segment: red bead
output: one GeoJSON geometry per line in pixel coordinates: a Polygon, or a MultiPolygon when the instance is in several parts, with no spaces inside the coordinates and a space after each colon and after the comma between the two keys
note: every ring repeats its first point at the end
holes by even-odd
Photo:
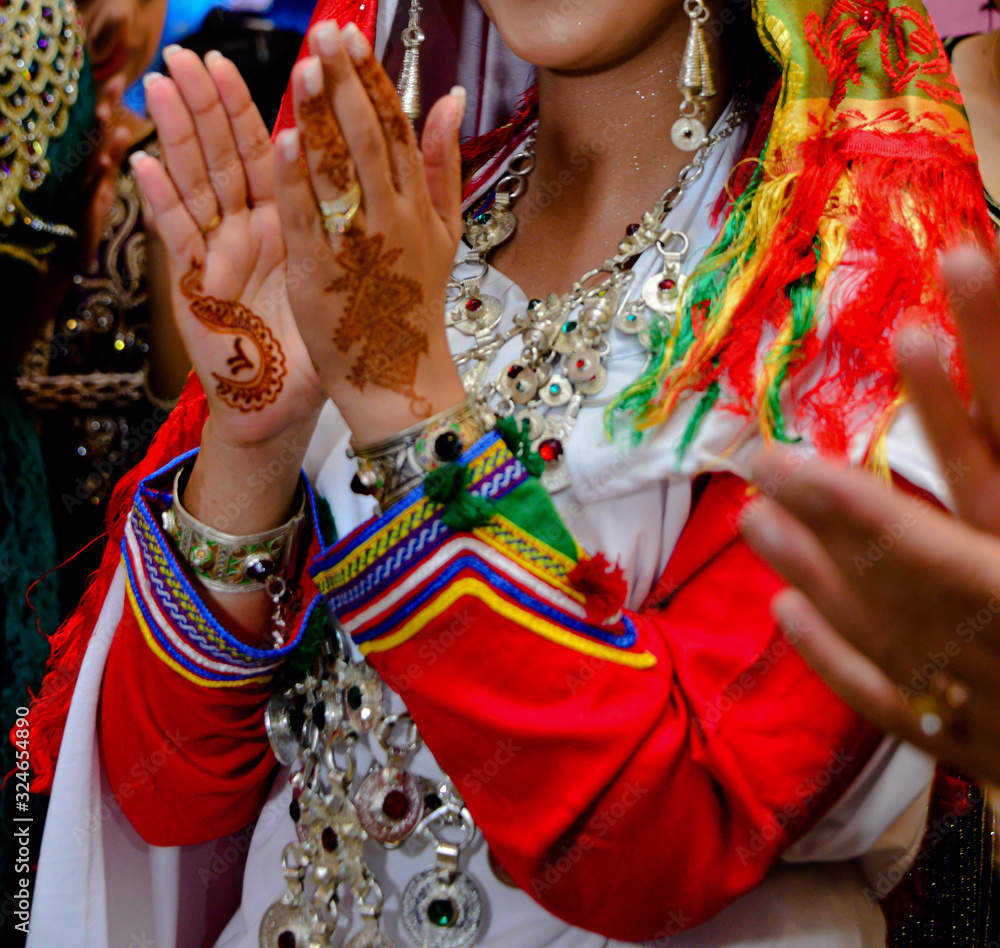
{"type": "Polygon", "coordinates": [[[676,282],[672,279],[666,278],[659,282],[658,287],[660,290],[667,291],[673,290],[676,286],[676,282]]]}
{"type": "Polygon", "coordinates": [[[538,452],[542,459],[546,461],[553,461],[559,458],[563,453],[563,445],[559,439],[552,438],[542,441],[539,447],[538,452]]]}
{"type": "Polygon", "coordinates": [[[389,818],[393,820],[400,820],[408,813],[410,806],[408,799],[404,793],[398,790],[392,790],[383,798],[382,809],[383,813],[389,818]]]}
{"type": "Polygon", "coordinates": [[[323,828],[321,836],[321,843],[325,852],[333,852],[337,849],[339,842],[336,832],[330,827],[323,828]]]}
{"type": "Polygon", "coordinates": [[[576,363],[576,367],[579,369],[585,368],[586,362],[584,359],[578,359],[576,363]]]}
{"type": "Polygon", "coordinates": [[[471,312],[475,312],[479,310],[483,305],[481,300],[473,298],[467,301],[466,306],[467,311],[471,312]]]}
{"type": "Polygon", "coordinates": [[[874,26],[876,18],[875,12],[869,8],[863,8],[859,15],[859,22],[862,27],[869,30],[874,26]]]}

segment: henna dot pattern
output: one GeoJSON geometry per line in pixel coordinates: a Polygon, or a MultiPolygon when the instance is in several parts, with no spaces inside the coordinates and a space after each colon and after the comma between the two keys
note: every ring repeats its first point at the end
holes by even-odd
{"type": "Polygon", "coordinates": [[[192,259],[191,268],[180,281],[181,292],[189,300],[192,314],[213,332],[237,334],[234,344],[235,354],[227,360],[231,377],[254,367],[253,361],[243,352],[242,339],[249,341],[257,351],[259,358],[253,377],[244,379],[223,376],[213,371],[212,376],[217,381],[216,392],[221,401],[242,412],[260,411],[275,401],[283,387],[283,380],[287,373],[284,354],[273,334],[262,318],[237,301],[221,300],[205,294],[200,278],[204,265],[192,259]]]}

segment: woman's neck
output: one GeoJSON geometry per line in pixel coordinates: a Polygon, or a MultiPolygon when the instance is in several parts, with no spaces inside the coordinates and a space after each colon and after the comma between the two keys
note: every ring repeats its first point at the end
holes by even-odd
{"type": "MultiPolygon", "coordinates": [[[[517,238],[495,252],[492,262],[512,278],[531,296],[541,296],[551,291],[564,292],[580,274],[611,256],[627,225],[649,210],[693,156],[674,147],[669,137],[683,98],[676,84],[688,32],[688,18],[681,12],[673,25],[652,44],[629,59],[598,72],[586,74],[538,70],[539,121],[535,147],[536,164],[516,208],[519,224],[517,238]]],[[[716,122],[732,95],[732,80],[720,45],[705,31],[717,93],[709,102],[704,121],[707,130],[716,122]]]]}
{"type": "Polygon", "coordinates": [[[953,68],[964,98],[967,111],[985,185],[994,199],[1000,198],[1000,30],[968,38],[957,45],[953,53],[953,68]]]}

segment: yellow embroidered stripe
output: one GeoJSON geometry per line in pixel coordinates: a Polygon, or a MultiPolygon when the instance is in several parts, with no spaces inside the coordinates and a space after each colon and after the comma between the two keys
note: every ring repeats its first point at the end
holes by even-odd
{"type": "Polygon", "coordinates": [[[424,608],[418,612],[395,633],[359,646],[363,655],[390,650],[414,637],[428,624],[451,607],[463,596],[468,595],[478,599],[500,616],[548,640],[582,654],[636,669],[646,669],[656,665],[655,656],[648,652],[634,653],[608,646],[568,631],[524,609],[497,593],[492,587],[477,578],[467,577],[450,584],[424,608]]]}
{"type": "Polygon", "coordinates": [[[130,606],[148,646],[155,655],[170,668],[185,678],[201,686],[212,688],[225,688],[238,687],[254,683],[267,683],[274,677],[272,673],[261,676],[231,681],[218,681],[202,677],[190,671],[178,663],[164,651],[149,628],[135,595],[131,582],[126,580],[126,591],[130,606]]]}
{"type": "MultiPolygon", "coordinates": [[[[403,511],[376,534],[357,548],[348,551],[346,557],[331,568],[316,575],[314,580],[320,592],[327,594],[351,581],[395,545],[420,528],[423,523],[440,511],[440,505],[422,498],[403,511]]],[[[502,464],[510,462],[510,454],[503,441],[497,440],[482,454],[472,460],[469,465],[471,472],[470,481],[474,483],[487,477],[502,464]]]]}
{"type": "MultiPolygon", "coordinates": [[[[576,562],[525,531],[503,516],[496,514],[490,522],[474,530],[474,535],[480,540],[513,560],[520,566],[581,604],[585,604],[586,596],[566,582],[566,576],[576,567],[576,562]]],[[[578,546],[578,557],[582,559],[584,555],[578,546]]]]}

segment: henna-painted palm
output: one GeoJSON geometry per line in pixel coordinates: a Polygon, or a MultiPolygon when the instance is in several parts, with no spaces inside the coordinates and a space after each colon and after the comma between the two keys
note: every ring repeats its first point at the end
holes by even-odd
{"type": "Polygon", "coordinates": [[[309,34],[313,56],[297,64],[292,79],[297,128],[278,137],[275,162],[276,193],[290,259],[315,262],[308,277],[289,281],[289,298],[301,333],[324,385],[360,441],[375,440],[459,401],[465,394],[448,349],[443,318],[444,292],[461,233],[458,128],[464,108],[464,93],[440,99],[426,119],[422,155],[393,85],[356,28],[346,27],[343,34],[328,20],[309,34]],[[362,187],[363,206],[347,234],[330,236],[324,231],[316,201],[339,199],[356,179],[362,187]],[[303,173],[299,153],[303,145],[307,172],[303,173]]]}
{"type": "Polygon", "coordinates": [[[208,67],[191,51],[175,50],[169,58],[170,78],[155,76],[147,82],[147,101],[158,130],[164,163],[142,155],[133,162],[147,201],[147,223],[159,232],[168,253],[174,310],[185,345],[208,396],[215,435],[236,445],[263,443],[315,415],[325,398],[289,308],[286,286],[287,258],[274,196],[273,150],[265,126],[234,64],[214,55],[208,67]]]}

